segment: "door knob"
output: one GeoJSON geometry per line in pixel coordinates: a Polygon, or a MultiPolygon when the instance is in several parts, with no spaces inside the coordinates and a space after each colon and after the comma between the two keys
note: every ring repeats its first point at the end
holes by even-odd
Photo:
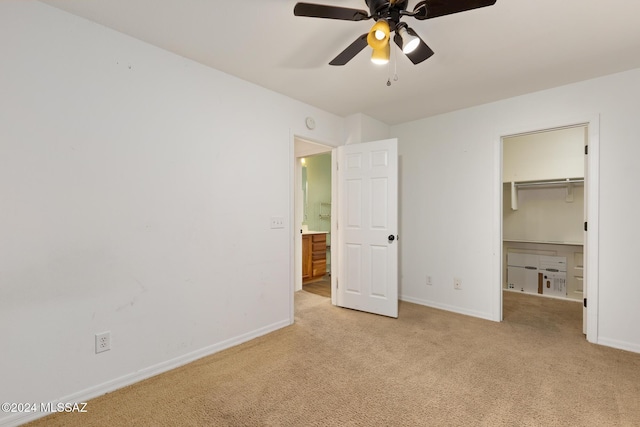
{"type": "Polygon", "coordinates": [[[389,235],[388,238],[389,242],[393,242],[395,240],[395,236],[393,235],[389,235]]]}

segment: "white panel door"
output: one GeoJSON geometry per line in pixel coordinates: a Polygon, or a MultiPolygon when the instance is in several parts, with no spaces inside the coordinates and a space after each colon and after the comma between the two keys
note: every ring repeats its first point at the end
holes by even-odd
{"type": "Polygon", "coordinates": [[[337,306],[393,317],[398,317],[398,166],[397,139],[390,139],[365,143],[342,146],[337,149],[338,157],[338,231],[338,257],[337,306]]]}

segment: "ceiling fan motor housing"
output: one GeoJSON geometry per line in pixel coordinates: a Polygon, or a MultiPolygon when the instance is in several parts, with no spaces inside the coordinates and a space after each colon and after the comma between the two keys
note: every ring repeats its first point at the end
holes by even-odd
{"type": "Polygon", "coordinates": [[[377,21],[384,18],[389,24],[391,31],[394,32],[401,18],[401,12],[406,10],[408,6],[408,0],[400,0],[393,2],[385,0],[364,0],[369,8],[371,16],[377,21]]]}
{"type": "Polygon", "coordinates": [[[406,10],[408,6],[408,0],[398,0],[394,1],[380,0],[364,0],[369,8],[371,16],[373,16],[382,10],[391,6],[400,10],[406,10]]]}

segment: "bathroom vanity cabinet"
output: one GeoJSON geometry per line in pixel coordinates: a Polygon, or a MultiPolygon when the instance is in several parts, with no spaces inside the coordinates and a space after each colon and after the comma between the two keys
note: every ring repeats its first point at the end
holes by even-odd
{"type": "Polygon", "coordinates": [[[320,278],[326,274],[326,255],[327,247],[326,242],[327,232],[307,232],[302,235],[302,278],[304,282],[320,278]]]}

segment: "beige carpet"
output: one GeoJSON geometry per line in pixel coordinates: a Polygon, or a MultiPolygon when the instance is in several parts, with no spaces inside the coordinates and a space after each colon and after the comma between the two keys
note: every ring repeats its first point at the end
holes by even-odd
{"type": "Polygon", "coordinates": [[[640,355],[587,343],[581,332],[581,306],[575,303],[505,292],[505,321],[500,324],[402,302],[398,320],[333,307],[327,298],[301,291],[296,294],[296,321],[295,325],[91,401],[86,414],[57,414],[35,422],[32,426],[411,426],[640,426],[640,355]]]}

